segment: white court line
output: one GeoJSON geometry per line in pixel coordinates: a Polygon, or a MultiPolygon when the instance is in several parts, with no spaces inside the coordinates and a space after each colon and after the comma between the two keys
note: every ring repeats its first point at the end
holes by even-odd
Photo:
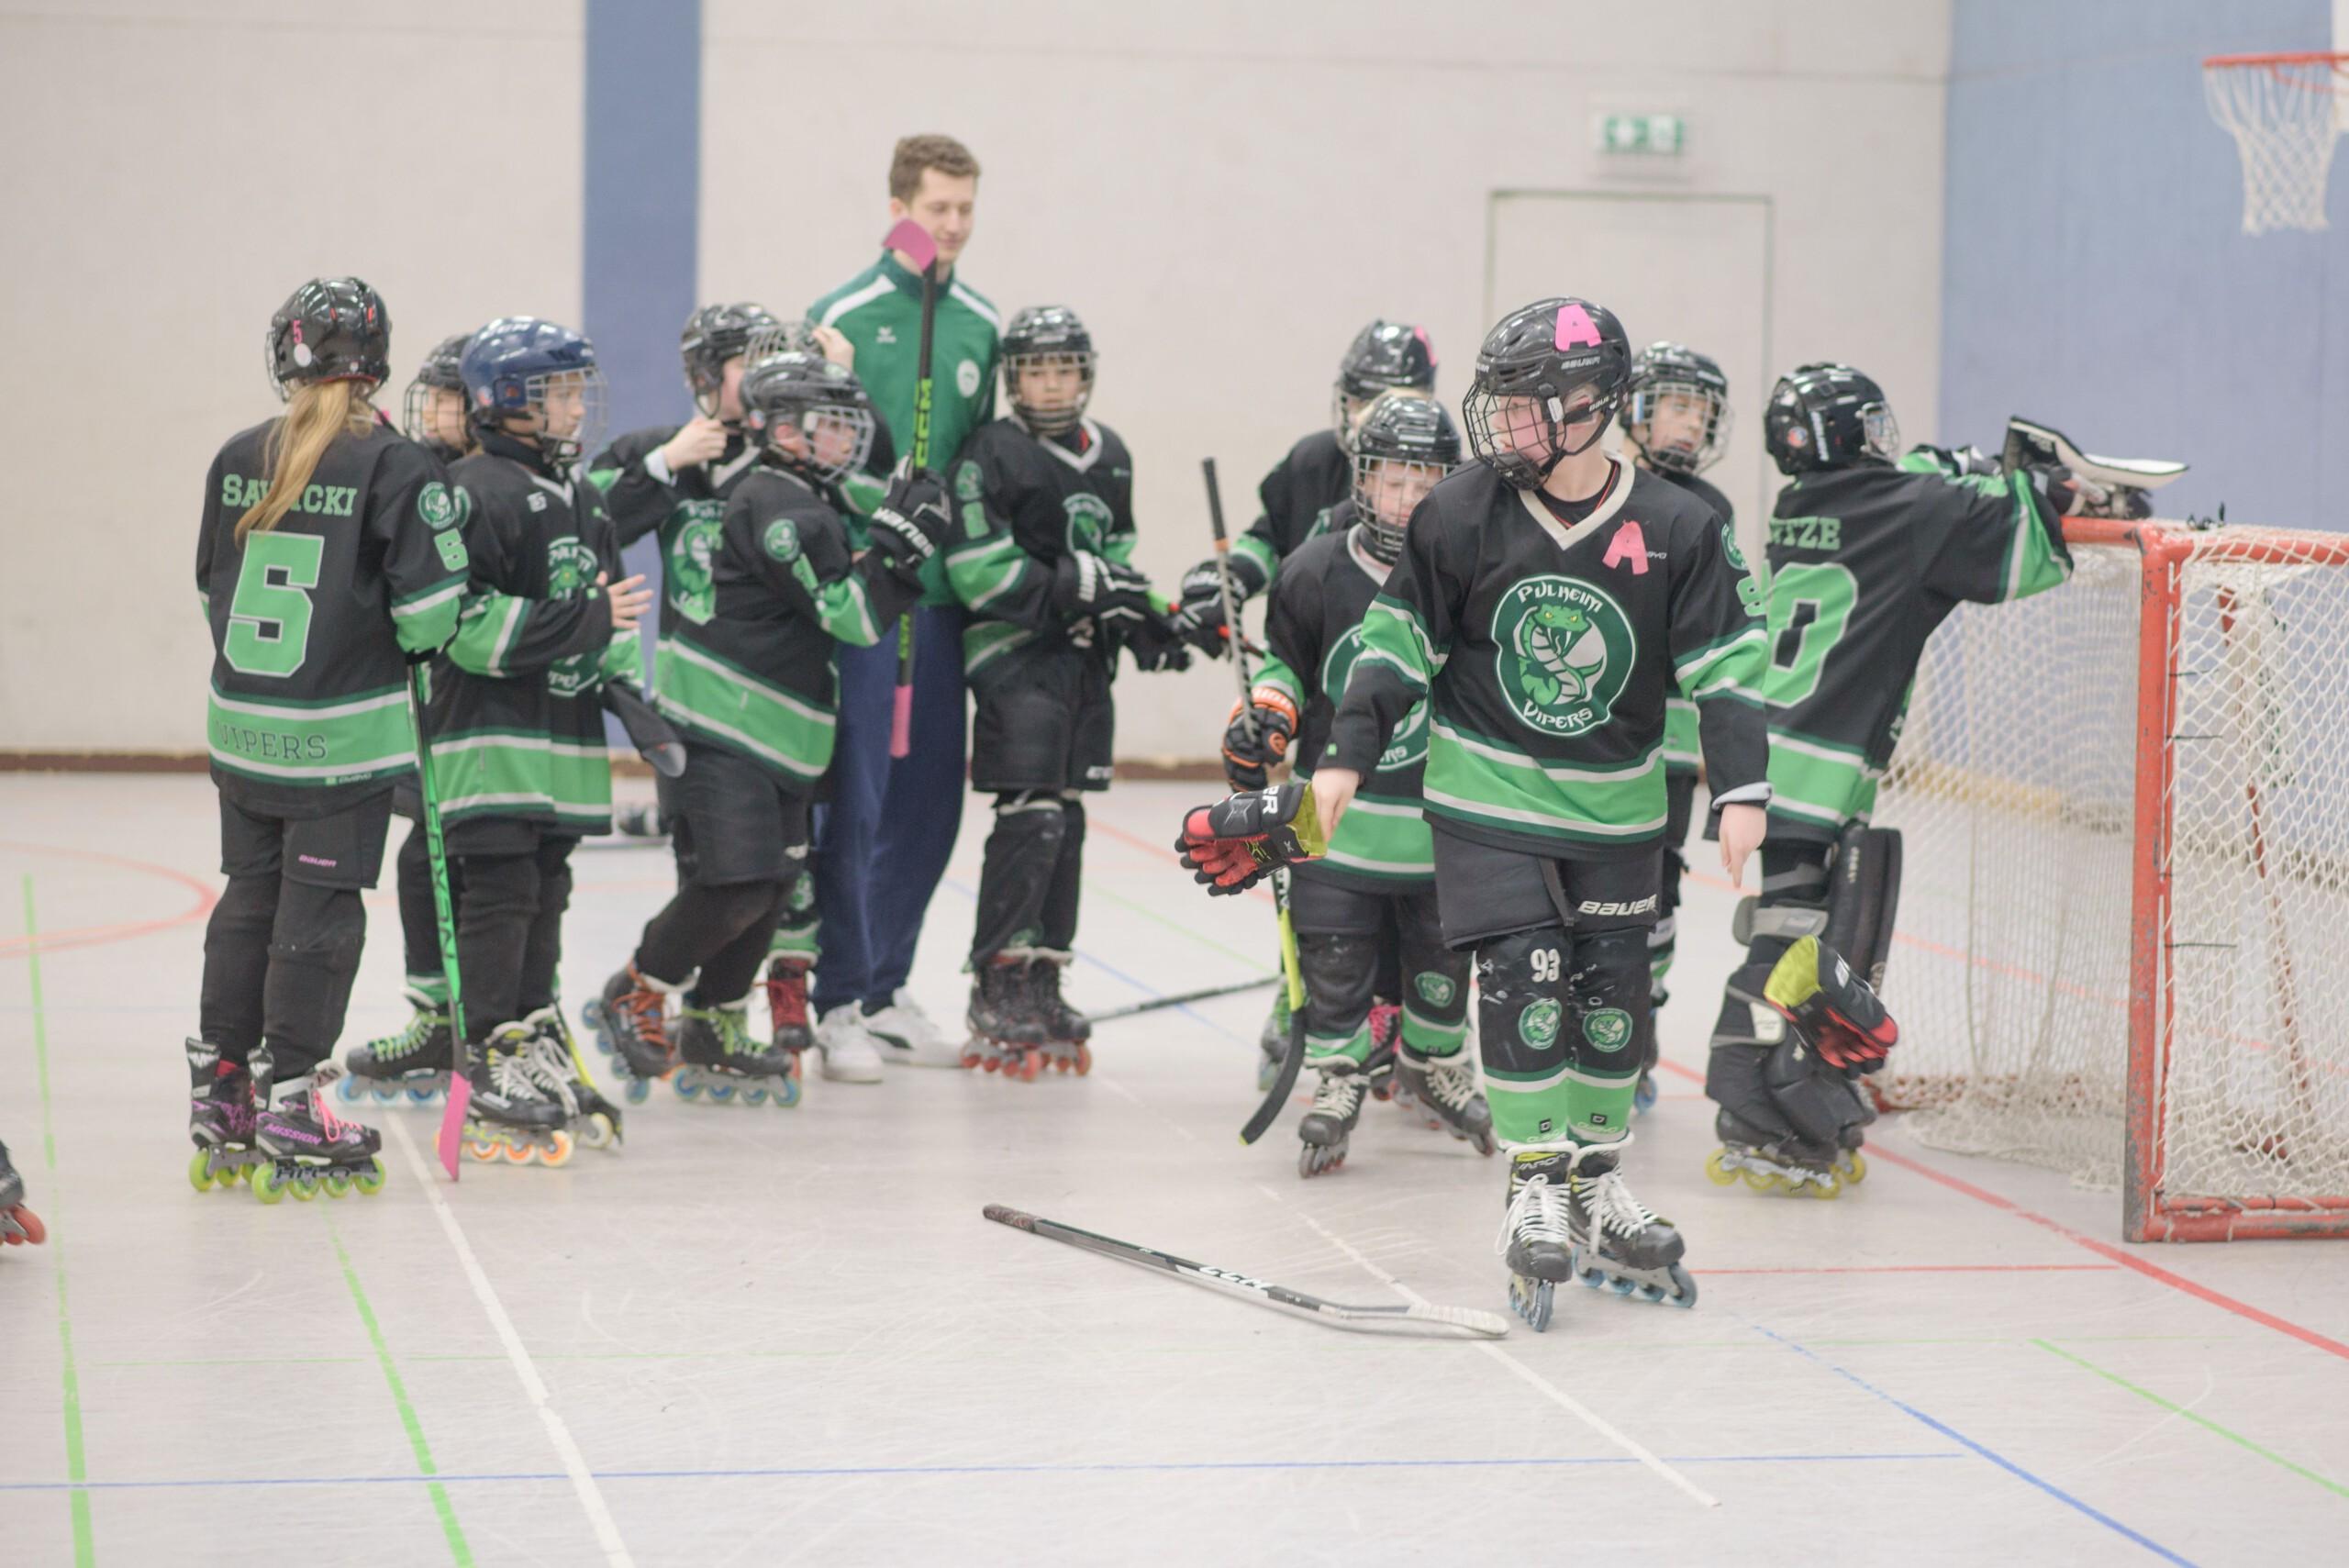
{"type": "Polygon", "coordinates": [[[549,1393],[440,1191],[436,1169],[427,1166],[401,1118],[386,1118],[393,1137],[399,1142],[415,1179],[428,1198],[465,1273],[473,1289],[545,1428],[611,1568],[633,1568],[633,1562],[592,1474],[562,1418],[551,1405],[549,1393]]]}
{"type": "MultiPolygon", "coordinates": [[[[1478,1340],[1472,1346],[1497,1362],[1704,1507],[1719,1507],[1720,1502],[1655,1454],[1495,1343],[1478,1340]]],[[[1303,1210],[1291,1206],[1273,1189],[1258,1184],[1259,1191],[1414,1306],[1430,1307],[1431,1303],[1303,1210]]]]}

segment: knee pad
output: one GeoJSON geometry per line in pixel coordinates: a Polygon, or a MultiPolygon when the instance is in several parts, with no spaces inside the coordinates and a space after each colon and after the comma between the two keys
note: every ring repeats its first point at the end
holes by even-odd
{"type": "Polygon", "coordinates": [[[207,921],[207,946],[215,933],[244,935],[257,933],[264,942],[274,925],[280,895],[280,882],[276,873],[230,877],[207,921]]]}
{"type": "Polygon", "coordinates": [[[1572,945],[1563,927],[1553,925],[1511,933],[1479,943],[1475,959],[1481,1041],[1487,1055],[1505,1062],[1532,1054],[1545,1055],[1559,1046],[1564,1029],[1572,945]]]}
{"type": "Polygon", "coordinates": [[[1297,937],[1298,962],[1306,991],[1306,1025],[1308,1036],[1324,1042],[1351,1039],[1365,1024],[1371,1006],[1380,944],[1375,936],[1329,933],[1299,933],[1297,937]]]}
{"type": "Polygon", "coordinates": [[[1055,858],[1070,827],[1068,804],[1054,791],[1021,791],[998,795],[994,809],[996,819],[994,835],[1007,840],[1007,845],[1048,863],[1055,858]]]}
{"type": "Polygon", "coordinates": [[[1586,1064],[1607,1070],[1635,1071],[1647,1061],[1653,1010],[1646,930],[1636,927],[1613,929],[1576,937],[1571,986],[1576,1055],[1586,1064]]]}

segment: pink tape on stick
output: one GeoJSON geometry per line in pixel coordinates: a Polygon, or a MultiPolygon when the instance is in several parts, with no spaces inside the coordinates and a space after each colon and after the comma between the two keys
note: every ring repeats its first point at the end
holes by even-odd
{"type": "Polygon", "coordinates": [[[904,758],[909,754],[912,687],[899,686],[894,689],[890,753],[893,758],[904,758]]]}
{"type": "Polygon", "coordinates": [[[917,272],[928,268],[935,259],[937,252],[935,241],[930,233],[911,219],[905,219],[896,224],[885,238],[885,246],[907,257],[917,272]]]}
{"type": "Polygon", "coordinates": [[[446,1107],[435,1142],[436,1151],[446,1173],[451,1180],[457,1180],[462,1129],[467,1115],[471,1094],[471,1084],[464,1075],[453,1073],[449,1075],[446,1107]]]}

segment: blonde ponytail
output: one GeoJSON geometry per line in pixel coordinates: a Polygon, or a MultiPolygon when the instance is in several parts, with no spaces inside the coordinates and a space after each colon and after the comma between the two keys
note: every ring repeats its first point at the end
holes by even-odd
{"type": "Polygon", "coordinates": [[[251,531],[270,531],[299,502],[324,455],[338,436],[366,434],[376,417],[366,395],[372,384],[338,380],[298,384],[292,393],[285,414],[273,425],[263,445],[263,464],[270,486],[259,503],[248,508],[236,524],[236,539],[241,545],[251,531]]]}

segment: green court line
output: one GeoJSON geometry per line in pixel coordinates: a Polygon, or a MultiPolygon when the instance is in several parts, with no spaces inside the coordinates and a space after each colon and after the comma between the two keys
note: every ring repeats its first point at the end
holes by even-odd
{"type": "Polygon", "coordinates": [[[2349,1497],[2348,1487],[2286,1459],[2233,1430],[2042,1339],[2028,1341],[2165,1410],[2196,1424],[2260,1457],[2344,1497],[2349,1497]]]}
{"type": "MultiPolygon", "coordinates": [[[[360,1282],[330,1214],[326,1221],[346,1283],[369,1336],[409,1440],[420,1475],[437,1477],[438,1471],[417,1418],[384,1340],[376,1317],[360,1282]]],[[[471,1568],[474,1561],[445,1486],[436,1478],[428,1484],[428,1491],[458,1568],[471,1568]]]]}
{"type": "Polygon", "coordinates": [[[75,1485],[70,1502],[77,1568],[95,1562],[95,1544],[89,1492],[83,1485],[87,1480],[83,1422],[70,1318],[62,1228],[58,1223],[56,1149],[46,1036],[45,1012],[33,877],[28,872],[22,876],[22,899],[33,1036],[42,1112],[45,1166],[51,1182],[51,1230],[47,1240],[55,1276],[62,1371],[63,1414],[69,1477],[75,1485]]]}
{"type": "Polygon", "coordinates": [[[1224,944],[1181,922],[1170,918],[1156,909],[1111,891],[1094,879],[1087,877],[1080,880],[1088,895],[1106,899],[1126,909],[1137,913],[1211,950],[1241,961],[1267,974],[1277,973],[1275,969],[1266,964],[1262,954],[1250,954],[1224,944]]]}

